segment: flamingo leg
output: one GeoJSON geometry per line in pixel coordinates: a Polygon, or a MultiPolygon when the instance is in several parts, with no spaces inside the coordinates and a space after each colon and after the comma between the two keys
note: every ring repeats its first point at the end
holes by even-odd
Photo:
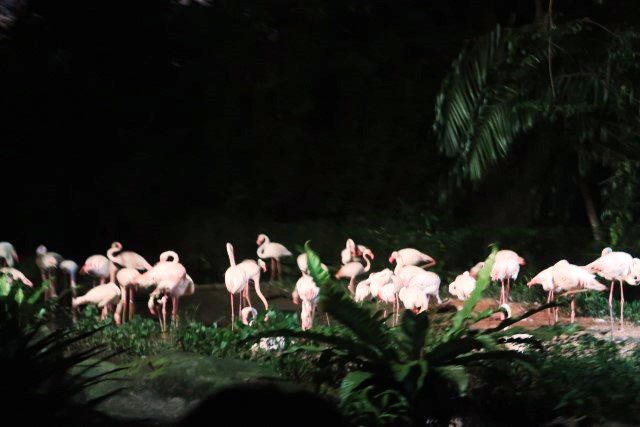
{"type": "Polygon", "coordinates": [[[573,325],[575,318],[575,300],[573,297],[571,300],[571,322],[573,325]]]}
{"type": "Polygon", "coordinates": [[[167,313],[166,309],[167,299],[166,294],[163,298],[162,310],[163,322],[163,332],[167,331],[166,330],[167,317],[167,313]]]}
{"type": "Polygon", "coordinates": [[[327,324],[327,326],[331,326],[330,323],[330,322],[329,318],[328,313],[325,313],[327,324]]]}
{"type": "MultiPolygon", "coordinates": [[[[245,296],[246,302],[247,302],[249,307],[252,307],[252,304],[250,298],[250,290],[249,281],[245,289],[245,296]]],[[[254,283],[255,285],[255,282],[254,283]]]]}
{"type": "Polygon", "coordinates": [[[505,303],[510,300],[510,278],[507,278],[507,290],[505,298],[505,303]]]}
{"type": "Polygon", "coordinates": [[[613,292],[614,282],[612,279],[610,288],[609,305],[610,317],[611,329],[612,339],[613,337],[613,308],[612,310],[613,292]]]}
{"type": "Polygon", "coordinates": [[[276,259],[277,273],[278,280],[281,280],[281,269],[280,260],[278,259],[276,259]]]}
{"type": "Polygon", "coordinates": [[[504,301],[504,296],[505,292],[504,287],[504,280],[501,280],[501,291],[500,296],[499,305],[502,305],[504,301]]]}
{"type": "Polygon", "coordinates": [[[239,307],[238,312],[240,316],[242,312],[242,302],[243,300],[242,293],[240,293],[239,298],[239,307]]]}
{"type": "Polygon", "coordinates": [[[129,315],[129,320],[132,320],[135,314],[134,290],[132,286],[129,286],[129,299],[128,303],[129,315]]]}
{"type": "Polygon", "coordinates": [[[355,293],[354,288],[355,276],[353,277],[351,277],[349,282],[348,289],[351,295],[354,295],[355,293]]]}
{"type": "Polygon", "coordinates": [[[620,290],[621,294],[620,299],[621,305],[620,324],[620,330],[624,332],[624,296],[623,285],[623,281],[620,281],[620,290]]]}

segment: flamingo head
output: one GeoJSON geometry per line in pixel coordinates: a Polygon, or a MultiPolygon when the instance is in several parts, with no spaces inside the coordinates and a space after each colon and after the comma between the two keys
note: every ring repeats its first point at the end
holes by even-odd
{"type": "Polygon", "coordinates": [[[367,249],[363,251],[362,254],[364,257],[365,255],[367,256],[371,259],[373,260],[375,257],[373,253],[370,249],[367,249]]]}
{"type": "Polygon", "coordinates": [[[43,245],[41,245],[37,247],[36,252],[37,255],[43,255],[47,253],[47,248],[43,245]]]}
{"type": "Polygon", "coordinates": [[[602,250],[601,255],[601,256],[605,256],[605,255],[613,252],[612,248],[608,247],[606,247],[602,250]]]}
{"type": "Polygon", "coordinates": [[[262,245],[265,241],[267,238],[268,237],[264,234],[259,234],[261,235],[258,235],[256,242],[257,245],[262,245]]]}
{"type": "Polygon", "coordinates": [[[525,258],[519,257],[518,260],[518,264],[522,266],[526,265],[526,263],[524,259],[525,258]]]}
{"type": "Polygon", "coordinates": [[[260,259],[257,261],[259,266],[263,272],[265,272],[267,271],[267,267],[265,262],[261,259],[260,259]]]}
{"type": "Polygon", "coordinates": [[[120,242],[116,241],[115,241],[111,243],[111,248],[114,248],[120,250],[124,247],[123,246],[120,242]]]}
{"type": "Polygon", "coordinates": [[[397,251],[393,251],[389,258],[389,263],[393,264],[395,262],[399,255],[397,251]]]}

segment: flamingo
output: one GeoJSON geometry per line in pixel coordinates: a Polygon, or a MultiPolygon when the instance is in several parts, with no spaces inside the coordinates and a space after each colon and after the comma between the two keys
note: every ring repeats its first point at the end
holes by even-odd
{"type": "Polygon", "coordinates": [[[306,330],[311,328],[313,323],[313,319],[319,295],[320,289],[315,283],[312,277],[307,275],[304,275],[298,279],[295,287],[297,294],[302,301],[301,322],[302,329],[306,330]]]}
{"type": "MultiPolygon", "coordinates": [[[[585,289],[599,291],[606,291],[606,286],[600,283],[596,280],[594,275],[590,273],[583,268],[569,263],[565,260],[561,260],[553,266],[552,271],[553,282],[556,289],[561,292],[572,293],[580,289],[585,289]]],[[[571,298],[571,323],[574,323],[575,315],[575,301],[573,295],[571,298]]]]}
{"type": "Polygon", "coordinates": [[[292,254],[286,247],[279,243],[273,242],[264,234],[260,234],[257,238],[256,243],[258,245],[257,254],[260,259],[271,259],[271,280],[275,279],[277,271],[278,278],[281,276],[280,267],[280,258],[292,256],[292,254]]]}
{"type": "Polygon", "coordinates": [[[441,301],[439,294],[439,289],[441,281],[440,277],[435,273],[428,271],[422,271],[421,273],[413,276],[409,281],[408,286],[416,286],[422,289],[425,294],[426,294],[427,302],[425,309],[428,309],[428,307],[430,296],[434,296],[440,305],[441,301]]]}
{"type": "Polygon", "coordinates": [[[383,271],[370,273],[368,280],[369,284],[369,289],[371,296],[380,299],[380,292],[382,287],[391,281],[394,274],[390,269],[384,269],[383,271]]]}
{"type": "Polygon", "coordinates": [[[494,263],[491,272],[491,281],[501,281],[501,288],[500,305],[507,303],[510,292],[510,280],[516,280],[521,266],[525,266],[525,260],[515,252],[510,250],[499,250],[496,254],[494,263]],[[504,284],[505,279],[507,282],[507,286],[506,291],[504,284]]]}
{"type": "Polygon", "coordinates": [[[373,252],[367,247],[363,245],[356,245],[353,239],[349,238],[346,242],[345,248],[341,252],[341,261],[343,265],[348,264],[346,263],[357,261],[361,261],[364,253],[367,252],[371,254],[373,259],[373,252]]]}
{"type": "MultiPolygon", "coordinates": [[[[179,298],[184,295],[191,295],[194,291],[194,285],[193,281],[187,273],[185,267],[177,261],[160,261],[147,271],[131,281],[132,286],[138,285],[146,288],[155,284],[156,288],[152,294],[156,294],[149,299],[158,300],[162,306],[162,321],[159,317],[162,332],[166,332],[166,304],[169,297],[171,298],[172,306],[172,311],[171,316],[173,325],[177,327],[178,321],[178,310],[179,298]]],[[[156,314],[155,310],[151,308],[152,304],[148,303],[152,314],[156,314]]]]}
{"type": "Polygon", "coordinates": [[[120,302],[117,308],[121,314],[121,318],[124,323],[127,319],[127,314],[130,321],[132,319],[135,313],[134,293],[136,285],[134,284],[136,279],[141,275],[139,271],[132,268],[124,268],[117,271],[116,276],[116,280],[121,289],[122,297],[120,302]]]}
{"type": "MultiPolygon", "coordinates": [[[[100,320],[102,321],[109,312],[111,306],[116,305],[122,295],[120,289],[113,281],[108,283],[99,285],[91,289],[83,296],[72,299],[72,305],[73,309],[77,309],[77,307],[88,304],[93,304],[102,309],[100,320]]],[[[120,323],[119,315],[116,310],[114,313],[114,319],[117,325],[120,323]]]]}
{"type": "MultiPolygon", "coordinates": [[[[78,270],[78,264],[71,260],[65,260],[60,263],[59,267],[62,272],[69,277],[69,288],[71,292],[72,300],[77,296],[76,274],[78,270]]],[[[76,318],[76,311],[72,308],[72,319],[75,324],[76,318]]]]}
{"type": "MultiPolygon", "coordinates": [[[[393,323],[396,322],[399,311],[399,304],[398,293],[402,288],[397,281],[393,280],[386,284],[381,287],[378,294],[380,301],[392,305],[393,317],[393,323]]],[[[385,307],[384,316],[385,318],[387,315],[387,310],[385,307]]]]}
{"type": "Polygon", "coordinates": [[[2,260],[7,267],[13,267],[19,260],[17,253],[15,249],[11,243],[4,241],[6,242],[0,242],[0,260],[2,260]]]}
{"type": "Polygon", "coordinates": [[[396,262],[396,263],[404,265],[410,265],[419,266],[425,269],[433,266],[437,263],[432,257],[417,250],[412,248],[407,248],[392,252],[389,258],[389,262],[392,263],[396,262]],[[421,265],[423,263],[427,264],[421,265]]]}
{"type": "Polygon", "coordinates": [[[417,314],[424,311],[428,308],[428,300],[426,294],[422,288],[416,285],[404,287],[400,290],[398,295],[400,300],[405,308],[405,309],[410,310],[417,314]]]}
{"type": "Polygon", "coordinates": [[[11,267],[0,267],[0,273],[6,277],[10,284],[14,281],[20,281],[25,285],[29,287],[33,287],[33,284],[23,273],[16,269],[11,267]]]}
{"type": "MultiPolygon", "coordinates": [[[[231,319],[232,331],[234,327],[235,314],[234,310],[233,297],[234,294],[240,294],[248,284],[248,278],[244,269],[235,263],[234,249],[231,243],[227,243],[226,247],[229,259],[230,266],[225,273],[225,284],[227,289],[230,294],[231,310],[231,319]]],[[[239,313],[241,313],[242,296],[240,296],[240,300],[239,313]]]]}
{"type": "Polygon", "coordinates": [[[63,258],[60,254],[53,252],[49,252],[44,245],[39,245],[36,251],[36,263],[41,273],[41,276],[43,281],[50,279],[51,282],[48,289],[44,293],[45,300],[57,296],[55,278],[58,267],[63,258]]]}
{"type": "Polygon", "coordinates": [[[371,297],[371,290],[370,279],[365,280],[360,282],[356,285],[355,292],[354,300],[357,302],[363,302],[371,297]]]}
{"type": "Polygon", "coordinates": [[[476,281],[475,277],[471,275],[469,271],[467,271],[457,276],[455,280],[449,285],[449,293],[455,296],[461,300],[466,300],[472,293],[476,286],[476,281]]]}
{"type": "MultiPolygon", "coordinates": [[[[107,252],[107,256],[110,261],[114,263],[116,267],[127,268],[133,268],[139,271],[148,271],[152,269],[152,267],[145,259],[145,258],[133,251],[122,251],[123,247],[121,243],[116,241],[112,243],[111,247],[107,252]],[[118,255],[114,254],[118,253],[118,255]]],[[[115,270],[111,269],[111,276],[110,280],[114,282],[115,276],[115,270]]]]}
{"type": "MultiPolygon", "coordinates": [[[[300,271],[303,275],[309,275],[310,273],[308,269],[308,262],[306,253],[303,253],[298,256],[296,260],[298,267],[300,271]]],[[[329,270],[327,266],[323,263],[322,262],[321,266],[324,271],[328,272],[329,270]]]]}
{"type": "Polygon", "coordinates": [[[117,270],[115,266],[108,258],[103,255],[93,255],[88,257],[80,270],[80,275],[89,275],[98,279],[100,284],[104,284],[115,272],[117,270]]]}
{"type": "MultiPolygon", "coordinates": [[[[257,295],[261,300],[266,310],[268,310],[268,302],[261,291],[260,284],[260,277],[262,272],[266,272],[267,267],[264,261],[260,259],[256,261],[255,260],[247,259],[239,263],[238,266],[243,269],[248,280],[253,281],[257,295]]],[[[251,308],[250,293],[250,287],[247,282],[244,292],[244,297],[251,308]]]]}
{"type": "Polygon", "coordinates": [[[620,326],[621,330],[624,330],[624,302],[623,283],[626,282],[631,285],[636,285],[640,277],[640,259],[634,258],[629,254],[624,252],[614,252],[609,248],[605,248],[602,252],[601,257],[584,267],[588,271],[602,277],[606,280],[611,282],[609,300],[610,316],[612,319],[612,312],[613,290],[615,281],[620,282],[620,287],[621,295],[620,299],[621,303],[620,326]]]}
{"type": "Polygon", "coordinates": [[[365,273],[369,271],[371,267],[371,261],[374,257],[372,251],[366,250],[362,255],[366,263],[365,267],[359,262],[355,261],[349,262],[343,265],[334,276],[339,279],[344,278],[350,278],[348,288],[351,294],[354,294],[354,282],[356,277],[365,273]]]}

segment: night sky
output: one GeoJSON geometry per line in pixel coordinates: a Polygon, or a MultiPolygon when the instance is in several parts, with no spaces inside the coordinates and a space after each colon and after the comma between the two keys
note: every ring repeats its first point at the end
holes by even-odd
{"type": "MultiPolygon", "coordinates": [[[[450,162],[438,151],[432,129],[434,97],[447,70],[465,41],[492,30],[496,24],[525,25],[534,20],[534,1],[495,0],[491,1],[212,1],[210,6],[181,6],[165,0],[128,1],[32,1],[16,25],[0,43],[0,77],[2,81],[2,159],[5,187],[2,240],[10,240],[27,253],[41,242],[58,251],[79,255],[104,250],[116,238],[144,251],[163,247],[178,225],[206,218],[231,218],[259,226],[263,221],[290,222],[319,218],[339,219],[369,211],[391,212],[399,202],[439,212],[454,211],[453,219],[501,222],[505,199],[526,211],[528,200],[500,184],[499,174],[478,187],[466,189],[446,207],[437,206],[450,162]],[[489,197],[488,208],[470,211],[468,202],[489,197]]],[[[602,7],[591,1],[565,1],[557,7],[564,18],[590,15],[610,23],[636,12],[634,2],[619,2],[616,7],[602,7]]],[[[503,165],[514,181],[527,181],[526,169],[503,165]]],[[[542,223],[551,219],[524,214],[515,222],[542,223]]],[[[568,217],[586,223],[582,211],[568,217]]],[[[525,159],[531,153],[515,153],[525,159]]]]}

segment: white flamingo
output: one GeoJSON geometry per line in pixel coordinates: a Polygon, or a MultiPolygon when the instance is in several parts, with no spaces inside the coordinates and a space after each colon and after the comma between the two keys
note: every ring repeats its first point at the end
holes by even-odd
{"type": "Polygon", "coordinates": [[[349,278],[349,283],[348,288],[351,294],[354,294],[354,282],[356,277],[365,273],[369,271],[371,267],[371,259],[373,259],[373,255],[370,251],[366,251],[362,254],[366,264],[364,267],[360,262],[353,261],[343,265],[334,276],[339,279],[344,278],[349,278]]]}
{"type": "MultiPolygon", "coordinates": [[[[226,247],[229,259],[230,267],[225,272],[225,284],[227,289],[230,294],[231,314],[231,319],[232,331],[234,328],[235,317],[233,296],[236,294],[241,294],[248,284],[248,278],[244,269],[237,265],[236,265],[234,253],[234,249],[231,243],[227,243],[226,247]]],[[[241,313],[242,309],[242,295],[240,299],[238,312],[241,313]]]]}
{"type": "Polygon", "coordinates": [[[390,264],[395,262],[400,265],[408,265],[419,266],[425,269],[433,266],[437,263],[432,257],[413,248],[406,248],[396,251],[392,252],[389,258],[390,264]]]}
{"type": "Polygon", "coordinates": [[[276,279],[276,272],[278,277],[281,277],[280,266],[280,258],[292,256],[292,254],[286,247],[279,243],[271,242],[268,236],[264,234],[260,234],[257,238],[256,243],[258,245],[257,254],[260,259],[271,259],[271,280],[276,279]]]}

